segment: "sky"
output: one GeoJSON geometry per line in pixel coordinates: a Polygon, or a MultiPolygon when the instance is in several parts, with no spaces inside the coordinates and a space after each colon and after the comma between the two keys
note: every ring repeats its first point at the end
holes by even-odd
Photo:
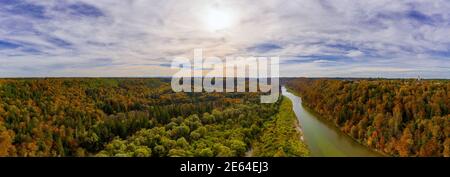
{"type": "Polygon", "coordinates": [[[177,71],[169,67],[173,59],[179,56],[192,57],[194,49],[202,48],[206,56],[280,56],[280,76],[319,77],[372,77],[405,78],[450,78],[450,1],[444,0],[263,0],[109,0],[0,0],[0,77],[143,77],[170,76],[177,71]]]}

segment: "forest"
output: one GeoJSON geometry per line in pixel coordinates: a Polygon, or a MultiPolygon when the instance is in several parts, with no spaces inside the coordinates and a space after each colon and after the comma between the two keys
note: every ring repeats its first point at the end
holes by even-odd
{"type": "MultiPolygon", "coordinates": [[[[105,157],[159,157],[194,156],[198,157],[227,156],[246,156],[250,150],[260,142],[262,138],[266,141],[277,141],[272,139],[292,139],[286,148],[277,144],[277,156],[306,156],[307,150],[299,137],[293,139],[291,135],[300,136],[293,124],[278,124],[284,131],[271,131],[270,126],[284,117],[279,114],[280,107],[287,107],[282,98],[274,104],[260,104],[259,93],[174,93],[170,86],[170,80],[154,78],[42,78],[40,79],[0,79],[0,156],[41,157],[88,156],[105,157]]],[[[272,154],[252,154],[256,156],[276,156],[272,154]]]]}
{"type": "Polygon", "coordinates": [[[310,152],[308,148],[303,141],[296,137],[303,137],[300,126],[297,118],[292,108],[292,103],[287,97],[283,97],[278,113],[275,119],[267,122],[263,127],[262,135],[260,136],[259,140],[254,143],[253,152],[254,156],[273,157],[298,157],[309,156],[310,152]]]}
{"type": "Polygon", "coordinates": [[[344,132],[362,144],[389,156],[414,156],[418,157],[429,156],[450,156],[450,82],[446,80],[423,80],[405,79],[401,80],[389,79],[318,79],[297,78],[284,81],[287,87],[299,94],[302,98],[304,106],[308,107],[325,119],[332,122],[344,132]]]}

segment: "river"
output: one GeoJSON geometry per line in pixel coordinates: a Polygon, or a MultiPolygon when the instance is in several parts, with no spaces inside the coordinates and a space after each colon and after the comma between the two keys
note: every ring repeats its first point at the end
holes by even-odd
{"type": "Polygon", "coordinates": [[[282,87],[282,94],[291,100],[293,104],[293,109],[299,121],[302,128],[304,140],[311,152],[311,156],[316,157],[367,157],[382,156],[377,152],[373,151],[366,147],[358,143],[348,136],[339,130],[336,126],[331,123],[327,121],[317,117],[312,113],[305,109],[301,103],[301,98],[287,91],[285,87],[282,87]]]}

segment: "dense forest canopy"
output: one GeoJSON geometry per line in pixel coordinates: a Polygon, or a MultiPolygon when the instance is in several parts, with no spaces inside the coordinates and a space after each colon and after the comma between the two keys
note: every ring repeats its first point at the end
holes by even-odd
{"type": "Polygon", "coordinates": [[[297,138],[303,136],[301,130],[298,120],[292,108],[292,103],[289,98],[283,97],[280,106],[279,111],[275,119],[269,121],[264,124],[263,130],[259,140],[254,143],[253,152],[254,156],[275,157],[290,157],[309,156],[310,152],[307,146],[301,141],[297,138]]]}
{"type": "Polygon", "coordinates": [[[357,79],[353,80],[309,79],[299,78],[286,81],[287,86],[302,96],[303,104],[316,112],[322,117],[334,122],[341,130],[363,144],[386,154],[397,156],[450,156],[450,82],[446,80],[381,80],[376,79],[372,80],[357,79]]]}
{"type": "MultiPolygon", "coordinates": [[[[252,144],[259,141],[260,134],[269,134],[264,132],[264,125],[275,120],[281,100],[272,104],[260,104],[259,93],[174,93],[171,89],[169,81],[162,79],[76,78],[50,79],[6,79],[0,80],[0,156],[155,156],[244,156],[251,148],[252,144]]],[[[298,137],[298,145],[302,143],[298,137]]]]}
{"type": "MultiPolygon", "coordinates": [[[[260,104],[260,93],[175,93],[171,90],[169,80],[161,79],[77,78],[51,79],[0,79],[0,156],[152,156],[157,157],[168,156],[308,156],[307,146],[301,141],[295,117],[288,99],[282,98],[274,104],[260,104]]],[[[290,79],[283,81],[288,87],[301,95],[305,105],[326,119],[334,122],[339,128],[357,141],[373,149],[392,156],[450,156],[450,82],[446,80],[371,80],[357,79],[353,80],[323,79],[290,79]]]]}

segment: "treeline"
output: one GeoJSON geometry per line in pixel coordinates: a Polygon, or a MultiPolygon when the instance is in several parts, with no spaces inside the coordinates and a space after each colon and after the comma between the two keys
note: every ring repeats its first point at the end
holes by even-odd
{"type": "Polygon", "coordinates": [[[363,144],[384,153],[394,156],[450,156],[450,82],[446,80],[425,80],[421,81],[413,80],[337,80],[315,79],[292,79],[287,82],[287,86],[301,95],[304,105],[312,109],[323,117],[335,123],[344,132],[363,144]]]}
{"type": "Polygon", "coordinates": [[[260,136],[261,128],[265,123],[272,120],[277,113],[280,102],[272,104],[260,104],[260,94],[254,93],[173,93],[168,81],[161,79],[131,79],[105,78],[99,79],[67,78],[53,79],[0,79],[0,156],[243,156],[250,148],[250,144],[260,136]]]}

